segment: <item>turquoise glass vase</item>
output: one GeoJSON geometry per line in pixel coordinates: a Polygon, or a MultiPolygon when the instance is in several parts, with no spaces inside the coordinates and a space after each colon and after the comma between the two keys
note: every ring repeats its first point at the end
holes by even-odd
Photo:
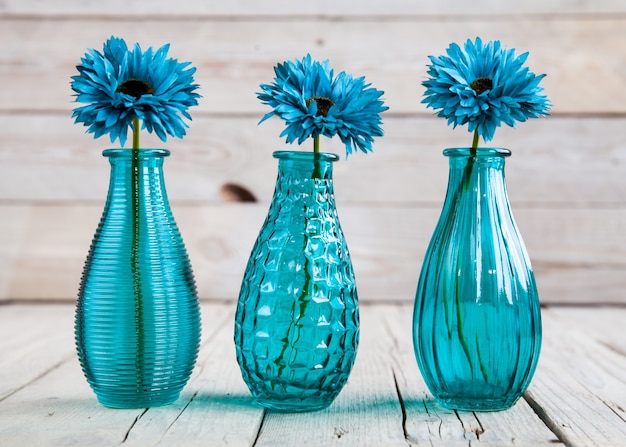
{"type": "Polygon", "coordinates": [[[511,407],[522,395],[529,385],[539,356],[541,341],[540,307],[534,276],[527,252],[511,213],[504,177],[505,158],[511,154],[507,149],[456,148],[443,151],[449,160],[449,182],[442,212],[426,253],[418,284],[414,309],[413,340],[418,365],[427,386],[436,399],[445,407],[458,410],[495,411],[511,407]]]}
{"type": "Polygon", "coordinates": [[[352,264],[337,214],[333,190],[332,165],[338,158],[335,154],[281,151],[273,153],[278,162],[278,174],[275,190],[268,214],[252,250],[241,286],[235,321],[235,339],[237,359],[244,379],[257,402],[267,408],[285,411],[313,411],[329,406],[341,390],[347,380],[355,359],[359,336],[359,320],[357,294],[352,264]]]}
{"type": "Polygon", "coordinates": [[[103,213],[87,257],[80,286],[76,311],[75,334],[79,360],[88,382],[103,405],[114,408],[142,408],[166,405],[176,400],[189,378],[197,357],[200,335],[200,314],[194,278],[186,250],[169,205],[163,177],[163,161],[170,151],[155,149],[113,149],[102,152],[111,165],[109,189],[103,213]]]}

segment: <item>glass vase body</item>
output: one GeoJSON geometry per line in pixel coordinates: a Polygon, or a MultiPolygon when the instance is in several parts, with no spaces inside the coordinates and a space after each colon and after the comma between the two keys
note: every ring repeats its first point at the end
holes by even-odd
{"type": "Polygon", "coordinates": [[[235,339],[237,359],[244,379],[257,402],[264,407],[285,411],[311,411],[328,407],[339,393],[347,380],[355,359],[359,336],[359,320],[357,294],[352,264],[337,214],[333,190],[332,163],[339,158],[333,154],[282,151],[273,153],[278,160],[278,174],[275,190],[268,214],[252,250],[241,286],[235,321],[235,339]]]}
{"type": "Polygon", "coordinates": [[[102,152],[111,165],[109,189],[103,213],[87,256],[79,291],[76,313],[75,334],[79,360],[88,382],[103,405],[114,408],[142,408],[166,405],[176,400],[189,378],[197,357],[200,335],[200,314],[194,278],[186,250],[169,205],[163,177],[163,161],[170,151],[157,149],[112,149],[102,152]]]}
{"type": "Polygon", "coordinates": [[[442,212],[426,253],[418,284],[414,311],[413,332],[414,348],[419,368],[430,391],[443,406],[459,410],[496,411],[511,407],[528,387],[538,360],[541,342],[541,327],[540,308],[534,276],[526,249],[512,215],[506,189],[504,171],[505,159],[511,152],[505,149],[477,148],[475,154],[468,148],[456,148],[443,151],[449,160],[449,182],[442,212]]]}

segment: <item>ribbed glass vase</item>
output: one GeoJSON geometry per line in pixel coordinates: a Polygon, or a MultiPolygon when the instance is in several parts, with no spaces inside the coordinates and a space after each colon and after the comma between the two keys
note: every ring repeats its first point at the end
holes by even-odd
{"type": "Polygon", "coordinates": [[[270,209],[253,248],[241,286],[235,321],[235,339],[237,358],[244,379],[258,403],[268,408],[285,411],[313,411],[329,406],[344,386],[355,360],[359,335],[359,321],[356,286],[350,257],[338,218],[333,191],[332,163],[339,158],[334,154],[283,151],[273,153],[278,160],[278,176],[270,209]]]}
{"type": "Polygon", "coordinates": [[[108,195],[102,216],[87,257],[80,286],[76,312],[75,333],[79,359],[85,376],[102,404],[114,408],[141,408],[165,405],[175,401],[190,377],[198,353],[200,332],[200,313],[193,274],[184,244],[171,212],[163,178],[163,161],[170,151],[155,149],[110,149],[102,153],[110,161],[111,171],[108,195]]]}
{"type": "Polygon", "coordinates": [[[445,407],[461,410],[492,411],[509,408],[519,399],[529,385],[539,356],[541,340],[540,306],[534,276],[527,252],[512,215],[505,185],[504,166],[510,151],[503,149],[478,148],[474,152],[466,147],[443,151],[449,160],[449,184],[441,215],[426,253],[417,289],[414,313],[414,347],[419,368],[428,387],[436,399],[445,407]]]}

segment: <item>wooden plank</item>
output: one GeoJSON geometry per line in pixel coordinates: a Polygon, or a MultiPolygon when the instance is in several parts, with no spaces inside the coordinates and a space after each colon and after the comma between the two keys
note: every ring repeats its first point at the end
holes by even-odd
{"type": "Polygon", "coordinates": [[[0,402],[47,373],[75,356],[74,331],[74,306],[52,304],[39,306],[19,305],[0,305],[0,402]]]}
{"type": "MultiPolygon", "coordinates": [[[[626,355],[607,348],[587,336],[587,327],[595,327],[597,331],[606,326],[606,321],[597,318],[591,309],[587,314],[587,322],[581,326],[574,325],[556,309],[551,308],[543,312],[544,322],[544,340],[537,372],[529,390],[527,398],[539,416],[543,418],[548,426],[568,445],[585,446],[604,446],[621,445],[626,437],[626,374],[626,355]]],[[[614,309],[621,316],[621,325],[626,315],[626,309],[614,309]]]]}
{"type": "Polygon", "coordinates": [[[67,361],[49,372],[45,377],[6,399],[0,403],[0,434],[3,445],[51,446],[55,445],[72,446],[107,446],[118,445],[122,443],[128,431],[145,410],[120,410],[112,411],[98,404],[81,371],[77,361],[67,361]]]}
{"type": "Polygon", "coordinates": [[[626,330],[624,327],[624,310],[622,307],[608,306],[578,307],[580,306],[561,306],[555,307],[549,306],[546,312],[552,319],[557,319],[562,326],[566,321],[569,328],[576,328],[578,332],[584,333],[586,337],[616,353],[620,356],[626,356],[626,330]]]}
{"type": "MultiPolygon", "coordinates": [[[[183,438],[186,446],[228,445],[233,446],[252,446],[256,437],[264,414],[263,408],[254,404],[248,389],[242,379],[235,357],[233,342],[234,307],[230,305],[205,305],[203,307],[203,324],[215,326],[217,322],[210,316],[210,312],[228,310],[228,318],[220,324],[214,337],[202,347],[198,362],[196,377],[186,389],[185,394],[191,396],[184,410],[176,420],[168,426],[157,444],[161,446],[179,446],[183,438]]],[[[158,420],[151,418],[136,424],[130,434],[128,440],[131,445],[144,446],[155,430],[164,426],[158,420]]]]}
{"type": "Polygon", "coordinates": [[[386,307],[376,306],[379,317],[379,330],[385,331],[377,337],[392,339],[394,348],[391,357],[397,388],[403,402],[405,418],[404,430],[410,445],[427,445],[444,447],[473,445],[501,447],[508,445],[541,446],[553,446],[559,443],[556,437],[537,416],[528,404],[523,399],[507,411],[492,413],[462,412],[445,409],[436,402],[428,390],[419,372],[413,351],[412,338],[412,306],[408,305],[386,307]]]}
{"type": "Polygon", "coordinates": [[[2,231],[6,228],[20,228],[15,232],[0,232],[9,249],[0,248],[0,263],[3,273],[1,277],[5,282],[0,287],[4,293],[2,299],[11,299],[15,297],[27,298],[48,297],[54,299],[59,297],[53,290],[60,288],[66,290],[65,299],[75,300],[77,293],[85,257],[91,240],[101,213],[95,209],[68,208],[64,209],[31,207],[26,210],[19,208],[3,208],[1,223],[2,231]],[[74,240],[84,247],[82,255],[67,263],[72,257],[74,240]],[[83,220],[89,222],[90,229],[74,231],[75,224],[83,220]],[[19,283],[30,284],[25,290],[22,285],[16,287],[26,293],[19,293],[16,289],[15,277],[19,283]],[[69,269],[72,273],[68,275],[64,270],[69,269]]]}
{"type": "Polygon", "coordinates": [[[322,446],[344,445],[382,447],[407,446],[402,427],[402,411],[396,392],[388,354],[392,346],[392,340],[378,330],[381,307],[362,306],[360,310],[361,318],[361,339],[355,364],[347,384],[335,401],[328,409],[317,412],[294,414],[267,413],[254,447],[289,447],[302,444],[303,432],[309,445],[322,446]]]}
{"type": "MultiPolygon", "coordinates": [[[[626,148],[623,143],[626,118],[551,118],[528,121],[515,129],[505,127],[497,131],[495,145],[510,148],[514,154],[507,162],[506,171],[509,194],[515,211],[519,206],[622,207],[626,204],[626,148]]],[[[0,114],[0,200],[27,202],[103,202],[108,188],[109,164],[101,155],[101,150],[112,146],[106,137],[95,141],[65,114],[0,114]]],[[[277,162],[272,156],[273,150],[310,150],[309,145],[286,145],[279,136],[284,124],[278,119],[270,120],[257,127],[258,117],[222,117],[199,115],[191,124],[188,136],[182,140],[173,139],[164,144],[148,134],[142,136],[145,147],[167,147],[173,152],[164,165],[169,198],[173,202],[223,202],[225,198],[222,192],[224,185],[234,183],[250,191],[259,201],[270,202],[275,183],[277,162]]],[[[366,203],[386,206],[392,204],[440,207],[444,197],[448,173],[447,161],[441,152],[445,147],[468,146],[470,135],[465,129],[450,130],[443,119],[431,117],[407,117],[389,116],[383,124],[386,136],[376,141],[372,154],[354,154],[346,160],[344,147],[338,138],[322,141],[323,150],[338,153],[342,158],[334,167],[336,197],[340,203],[366,203]]]]}
{"type": "MultiPolygon", "coordinates": [[[[196,394],[185,388],[180,399],[170,406],[147,410],[110,410],[99,404],[84,378],[74,352],[69,361],[66,354],[66,347],[73,347],[73,343],[67,343],[54,336],[55,332],[67,334],[73,332],[73,323],[68,324],[66,314],[73,311],[73,306],[62,304],[36,306],[4,305],[0,316],[3,320],[12,317],[7,327],[19,327],[48,341],[45,347],[36,342],[18,349],[19,354],[41,363],[40,357],[56,357],[56,364],[49,365],[45,373],[4,399],[0,399],[0,437],[2,445],[18,445],[41,446],[51,445],[78,446],[110,446],[125,443],[129,445],[156,445],[168,428],[174,425],[196,394]],[[47,335],[39,334],[38,326],[46,329],[47,335]]],[[[202,349],[226,326],[231,326],[232,310],[228,305],[202,305],[204,331],[202,349]]],[[[21,361],[14,364],[3,365],[3,370],[10,379],[18,380],[22,374],[21,361]]],[[[196,368],[189,387],[202,375],[202,368],[196,368]]],[[[224,339],[219,339],[218,343],[224,346],[224,339]]],[[[4,331],[5,324],[0,329],[4,331]]]]}
{"type": "Polygon", "coordinates": [[[158,46],[171,41],[171,54],[182,60],[191,60],[198,68],[196,79],[202,87],[203,98],[198,110],[215,113],[261,113],[264,109],[254,96],[260,85],[273,79],[272,67],[279,61],[300,57],[308,53],[319,59],[329,58],[336,69],[367,76],[374,86],[385,91],[386,102],[394,113],[415,113],[430,114],[420,102],[423,92],[420,81],[425,78],[428,56],[441,54],[450,43],[481,35],[485,40],[500,39],[506,46],[532,52],[528,64],[535,72],[549,74],[543,83],[554,104],[554,113],[626,113],[626,92],[622,87],[623,80],[622,69],[626,62],[626,18],[618,15],[580,19],[574,16],[500,17],[496,20],[480,16],[471,18],[461,15],[437,20],[380,20],[373,18],[349,21],[296,19],[292,20],[136,20],[132,22],[76,18],[60,18],[56,20],[36,20],[25,18],[0,19],[0,42],[4,43],[0,62],[5,67],[0,73],[0,84],[12,86],[1,97],[0,110],[54,110],[68,112],[71,108],[69,82],[75,71],[74,67],[88,47],[101,48],[104,39],[112,34],[122,36],[131,42],[140,41],[145,46],[158,46]],[[398,42],[420,43],[398,45],[398,42]]]}
{"type": "Polygon", "coordinates": [[[114,445],[122,442],[128,430],[144,410],[129,410],[111,411],[96,403],[96,399],[85,379],[76,358],[72,339],[73,325],[70,317],[73,313],[73,305],[56,305],[46,306],[26,306],[6,305],[1,307],[0,316],[3,320],[0,330],[13,332],[24,331],[38,338],[9,351],[11,361],[2,368],[4,374],[2,385],[6,379],[9,383],[22,382],[22,386],[0,402],[0,438],[3,445],[24,445],[35,446],[58,445],[71,446],[88,445],[114,445]],[[73,355],[67,354],[70,350],[74,351],[73,355]]]}
{"type": "Polygon", "coordinates": [[[147,445],[172,446],[180,446],[182,442],[186,446],[206,446],[210,445],[251,446],[254,442],[265,411],[253,403],[252,398],[242,378],[236,361],[232,344],[234,315],[233,305],[202,304],[203,331],[212,333],[202,345],[194,375],[185,389],[175,407],[170,406],[151,409],[139,419],[128,434],[124,445],[143,447],[147,445]]]}
{"type": "MultiPolygon", "coordinates": [[[[534,264],[542,302],[592,303],[597,302],[624,302],[626,247],[623,242],[626,220],[626,209],[533,209],[519,208],[515,213],[534,264]]],[[[102,209],[99,205],[72,205],[40,206],[0,205],[0,263],[4,270],[0,287],[0,299],[71,299],[75,297],[85,257],[102,209]],[[10,228],[20,228],[21,232],[11,232],[10,228]]],[[[351,253],[356,274],[360,298],[366,302],[389,299],[412,302],[424,253],[439,214],[439,209],[393,206],[374,208],[363,205],[339,206],[339,214],[351,253]]],[[[249,253],[266,214],[267,204],[181,205],[172,207],[185,241],[193,265],[200,297],[212,299],[236,299],[249,253]]]]}
{"type": "MultiPolygon", "coordinates": [[[[12,294],[9,290],[12,279],[14,268],[14,262],[20,255],[19,253],[24,242],[24,231],[23,226],[28,220],[29,207],[8,208],[7,211],[13,216],[10,218],[4,218],[0,219],[0,234],[4,233],[7,237],[0,236],[2,240],[2,247],[0,250],[0,288],[0,300],[5,299],[12,294]]],[[[4,210],[1,215],[5,216],[4,210]]]]}
{"type": "Polygon", "coordinates": [[[616,336],[615,343],[623,343],[626,332],[622,324],[626,319],[626,307],[616,307],[611,309],[613,317],[607,320],[605,312],[586,309],[584,322],[577,323],[571,312],[556,306],[550,306],[542,312],[544,323],[547,329],[545,346],[549,353],[556,352],[554,356],[558,358],[559,367],[567,369],[569,373],[608,406],[620,409],[616,412],[623,420],[626,431],[626,353],[606,342],[603,338],[612,339],[611,335],[616,336]],[[566,335],[557,337],[551,336],[557,333],[566,335]],[[579,360],[586,359],[585,363],[579,360]]]}
{"type": "MultiPolygon", "coordinates": [[[[570,446],[618,446],[626,437],[626,374],[626,356],[598,342],[598,338],[619,334],[626,312],[625,308],[612,308],[613,318],[606,319],[606,309],[550,307],[544,310],[544,345],[537,373],[526,396],[508,411],[492,413],[455,412],[443,409],[429,396],[414,359],[411,340],[412,305],[361,305],[361,344],[355,367],[345,388],[331,407],[324,411],[305,414],[266,414],[262,423],[263,410],[253,405],[238,372],[232,345],[232,304],[203,304],[202,309],[204,336],[197,369],[179,401],[167,407],[144,410],[110,410],[99,405],[83,377],[77,360],[64,360],[63,350],[68,341],[32,348],[29,356],[40,355],[44,349],[61,360],[36,380],[0,401],[0,444],[5,445],[49,446],[178,445],[290,446],[305,442],[322,447],[340,445],[404,446],[408,445],[459,446],[543,446],[564,444],[570,446]],[[586,325],[578,325],[585,311],[586,325]]],[[[67,317],[74,309],[69,303],[40,306],[9,304],[0,307],[0,331],[10,324],[34,335],[40,328],[53,328],[70,335],[72,326],[67,317]]],[[[2,368],[11,376],[23,374],[19,366],[9,365],[2,368]]],[[[6,334],[0,332],[1,352],[7,347],[6,334]]],[[[26,341],[19,349],[28,350],[26,341]]]]}
{"type": "Polygon", "coordinates": [[[385,16],[406,15],[436,15],[488,16],[526,14],[575,14],[622,13],[626,12],[623,2],[619,0],[606,0],[600,1],[586,0],[573,2],[566,0],[557,0],[549,2],[533,1],[518,2],[508,5],[492,0],[475,0],[470,6],[467,2],[456,0],[442,0],[435,2],[408,2],[404,0],[389,0],[382,2],[374,0],[348,1],[319,0],[315,2],[295,2],[288,0],[267,0],[262,5],[254,0],[231,0],[227,2],[197,2],[193,0],[180,0],[174,4],[164,0],[151,1],[149,9],[139,0],[109,0],[105,5],[99,2],[82,2],[78,0],[67,0],[55,2],[48,2],[21,0],[5,0],[0,6],[0,16],[4,15],[9,16],[19,14],[55,16],[72,15],[119,17],[123,18],[141,16],[224,16],[287,16],[294,15],[334,17],[341,16],[355,17],[371,15],[385,16]]]}

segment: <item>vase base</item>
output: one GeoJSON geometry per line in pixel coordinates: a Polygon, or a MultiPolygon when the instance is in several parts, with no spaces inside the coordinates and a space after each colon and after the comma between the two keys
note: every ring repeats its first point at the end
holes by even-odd
{"type": "Polygon", "coordinates": [[[502,411],[511,408],[517,401],[520,397],[492,398],[449,397],[436,397],[437,402],[444,407],[451,410],[464,411],[474,411],[483,412],[502,411]]]}
{"type": "Polygon", "coordinates": [[[266,398],[256,397],[255,402],[262,407],[279,412],[310,412],[322,410],[330,406],[333,400],[334,399],[319,399],[314,397],[294,398],[286,398],[282,399],[272,398],[266,398]]]}
{"type": "Polygon", "coordinates": [[[136,409],[157,407],[164,406],[174,403],[178,399],[180,392],[173,393],[147,396],[107,396],[97,395],[98,400],[104,407],[115,409],[136,409]]]}

